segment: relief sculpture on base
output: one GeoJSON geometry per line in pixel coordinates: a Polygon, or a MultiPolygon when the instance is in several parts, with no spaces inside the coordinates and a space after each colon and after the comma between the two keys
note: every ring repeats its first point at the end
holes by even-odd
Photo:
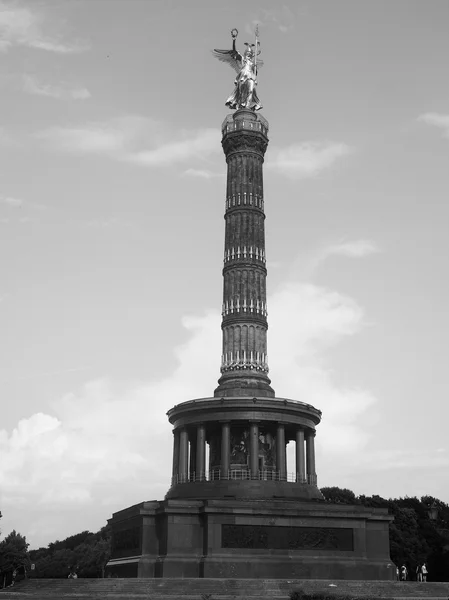
{"type": "Polygon", "coordinates": [[[222,548],[261,549],[297,550],[319,550],[354,551],[353,532],[352,528],[304,527],[291,527],[256,525],[245,525],[241,526],[222,524],[222,548]]]}

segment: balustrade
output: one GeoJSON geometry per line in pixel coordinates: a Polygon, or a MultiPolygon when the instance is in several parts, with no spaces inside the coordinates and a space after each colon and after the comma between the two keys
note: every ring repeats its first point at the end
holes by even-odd
{"type": "Polygon", "coordinates": [[[274,469],[261,470],[251,471],[251,469],[230,469],[224,473],[220,468],[215,468],[200,474],[192,473],[185,477],[178,474],[172,477],[172,485],[187,483],[208,482],[228,480],[239,481],[248,481],[252,480],[282,482],[307,484],[305,480],[300,481],[296,472],[281,473],[274,469]]]}

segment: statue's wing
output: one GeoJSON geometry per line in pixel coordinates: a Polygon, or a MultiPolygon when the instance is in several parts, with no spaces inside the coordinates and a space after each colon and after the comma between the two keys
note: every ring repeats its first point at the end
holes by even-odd
{"type": "Polygon", "coordinates": [[[212,52],[213,56],[222,62],[229,64],[238,74],[241,68],[240,62],[242,57],[237,51],[233,50],[222,50],[214,49],[212,52]]]}

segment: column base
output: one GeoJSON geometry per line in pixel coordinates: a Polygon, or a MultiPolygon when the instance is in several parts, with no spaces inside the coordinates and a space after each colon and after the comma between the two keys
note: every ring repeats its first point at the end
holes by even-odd
{"type": "Polygon", "coordinates": [[[271,397],[275,397],[275,392],[270,384],[271,380],[265,375],[258,375],[254,374],[250,371],[240,371],[224,373],[218,381],[218,386],[214,391],[214,397],[246,396],[271,397]]]}

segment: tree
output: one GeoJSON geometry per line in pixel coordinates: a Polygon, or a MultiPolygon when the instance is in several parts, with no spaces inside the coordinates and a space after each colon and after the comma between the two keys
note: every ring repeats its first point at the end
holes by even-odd
{"type": "Polygon", "coordinates": [[[360,501],[356,498],[355,494],[350,490],[345,488],[341,488],[334,486],[336,487],[325,487],[321,488],[321,492],[325,498],[327,500],[334,503],[353,504],[360,504],[360,501]]]}
{"type": "Polygon", "coordinates": [[[103,577],[105,566],[110,556],[111,529],[108,524],[96,533],[85,531],[69,537],[64,540],[50,543],[48,547],[30,551],[31,562],[35,563],[34,577],[42,578],[66,578],[70,570],[76,571],[79,577],[103,577]]]}
{"type": "Polygon", "coordinates": [[[25,537],[13,530],[0,544],[0,571],[5,572],[20,568],[21,567],[25,568],[29,564],[29,560],[27,550],[29,545],[26,541],[25,537]]]}
{"type": "Polygon", "coordinates": [[[390,526],[390,555],[393,562],[397,565],[405,564],[408,568],[409,572],[413,577],[417,565],[426,562],[430,573],[429,578],[434,581],[446,581],[449,570],[449,505],[438,499],[431,496],[424,496],[420,499],[413,497],[408,497],[393,499],[385,499],[378,495],[369,496],[361,495],[357,497],[351,490],[335,487],[320,488],[326,500],[337,503],[352,504],[359,504],[371,508],[387,508],[394,518],[390,526]],[[436,516],[431,516],[431,509],[436,509],[436,516]]]}

